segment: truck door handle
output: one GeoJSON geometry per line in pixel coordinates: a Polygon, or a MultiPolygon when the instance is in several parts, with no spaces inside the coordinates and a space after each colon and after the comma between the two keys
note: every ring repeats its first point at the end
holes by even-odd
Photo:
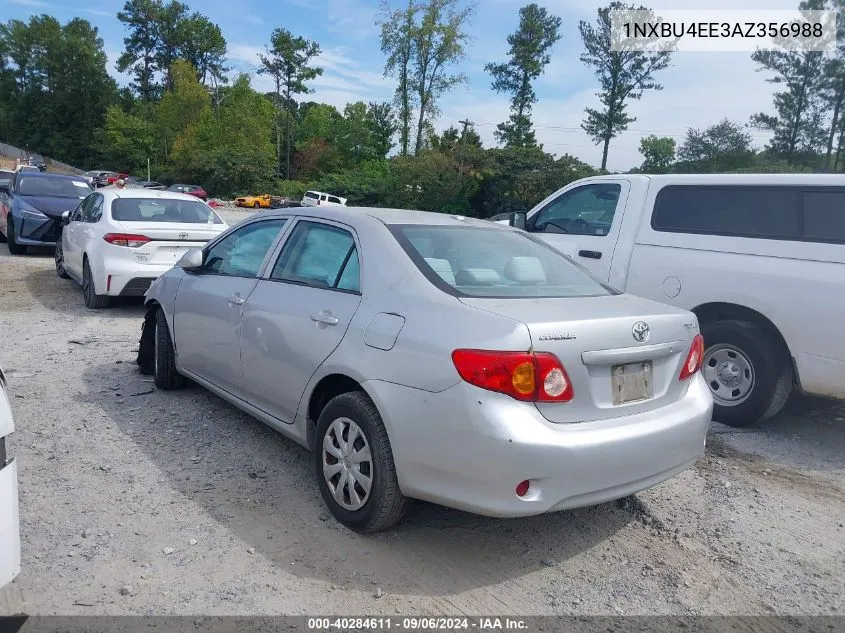
{"type": "Polygon", "coordinates": [[[321,312],[322,313],[312,314],[311,318],[313,321],[327,325],[334,326],[338,324],[339,320],[338,318],[334,317],[327,313],[321,312]]]}
{"type": "Polygon", "coordinates": [[[228,301],[229,303],[235,305],[242,305],[245,301],[245,300],[242,296],[238,295],[234,295],[230,297],[229,296],[228,301]]]}
{"type": "Polygon", "coordinates": [[[596,259],[601,259],[602,253],[598,251],[586,250],[579,250],[578,255],[582,257],[596,259]]]}

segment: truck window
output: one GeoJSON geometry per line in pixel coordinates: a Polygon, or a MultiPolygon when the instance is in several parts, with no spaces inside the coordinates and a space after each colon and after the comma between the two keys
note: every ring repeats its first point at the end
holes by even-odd
{"type": "Polygon", "coordinates": [[[651,220],[652,228],[659,231],[774,239],[801,240],[801,222],[799,204],[799,190],[795,188],[774,188],[730,186],[692,186],[674,185],[665,187],[658,192],[651,220]]]}
{"type": "Polygon", "coordinates": [[[610,183],[597,183],[582,186],[565,192],[538,212],[534,218],[531,230],[536,232],[563,233],[576,235],[607,236],[610,232],[621,191],[621,185],[610,183]]]}
{"type": "Polygon", "coordinates": [[[804,224],[804,235],[806,239],[830,242],[845,243],[845,190],[817,191],[804,191],[803,196],[804,224]]]}

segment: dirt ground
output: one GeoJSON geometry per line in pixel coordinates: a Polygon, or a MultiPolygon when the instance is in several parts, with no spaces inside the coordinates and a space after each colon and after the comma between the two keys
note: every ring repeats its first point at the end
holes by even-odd
{"type": "MultiPolygon", "coordinates": [[[[845,613],[845,406],[795,396],[783,414],[762,428],[740,431],[714,424],[706,457],[681,476],[621,502],[527,519],[495,521],[419,502],[399,529],[375,536],[360,536],[336,524],[324,509],[304,450],[195,385],[180,392],[159,392],[134,364],[142,313],[139,301],[126,301],[99,313],[84,308],[80,288],[56,277],[50,251],[12,258],[0,244],[0,364],[7,372],[17,428],[9,449],[19,462],[23,571],[0,595],[0,614],[228,614],[363,615],[740,614],[820,615],[845,613]]],[[[227,210],[229,220],[245,214],[227,210]]]]}

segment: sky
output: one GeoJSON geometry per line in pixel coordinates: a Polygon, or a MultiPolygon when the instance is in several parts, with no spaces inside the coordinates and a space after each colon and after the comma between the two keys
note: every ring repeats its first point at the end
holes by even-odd
{"type": "MultiPolygon", "coordinates": [[[[272,29],[281,27],[318,42],[322,50],[318,63],[325,73],[311,83],[314,93],[304,98],[329,103],[341,109],[348,101],[390,101],[396,82],[383,76],[384,56],[379,46],[378,0],[190,0],[185,2],[219,25],[228,43],[229,67],[253,75],[252,85],[261,92],[273,89],[267,78],[257,75],[257,56],[269,42],[272,29]]],[[[637,119],[625,132],[611,142],[608,163],[609,170],[626,170],[642,163],[638,141],[647,135],[672,136],[680,145],[689,127],[702,128],[726,118],[745,124],[753,113],[772,111],[773,86],[747,53],[676,52],[669,68],[656,75],[664,90],[645,93],[642,99],[629,105],[629,114],[637,119]]],[[[592,71],[578,60],[584,48],[577,29],[580,20],[595,21],[597,8],[607,4],[609,0],[535,0],[562,20],[561,38],[551,52],[551,62],[534,86],[539,102],[534,106],[533,119],[537,140],[553,155],[571,154],[592,165],[600,165],[601,149],[580,129],[586,107],[598,107],[598,83],[592,71]]],[[[517,28],[519,8],[529,0],[477,0],[469,28],[471,40],[466,57],[455,69],[468,77],[468,82],[440,99],[439,130],[467,118],[473,122],[486,147],[495,145],[496,124],[508,118],[509,96],[492,92],[490,76],[482,69],[488,61],[505,61],[508,46],[505,38],[517,28]]],[[[0,0],[4,19],[27,19],[32,14],[50,13],[63,23],[74,17],[84,17],[99,29],[109,60],[109,71],[123,86],[129,81],[114,68],[126,34],[115,14],[122,8],[123,0],[78,0],[74,8],[69,0],[0,0]]],[[[656,10],[683,9],[795,9],[796,0],[663,0],[649,5],[656,10]]],[[[750,129],[754,145],[761,148],[770,137],[764,131],[750,129]]],[[[402,0],[390,0],[396,6],[402,0]]]]}

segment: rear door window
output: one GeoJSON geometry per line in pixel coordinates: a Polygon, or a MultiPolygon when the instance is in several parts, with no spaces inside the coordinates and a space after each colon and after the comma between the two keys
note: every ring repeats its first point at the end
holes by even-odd
{"type": "Polygon", "coordinates": [[[845,243],[845,190],[817,191],[804,191],[803,196],[804,226],[804,235],[807,239],[812,240],[845,243]]]}

